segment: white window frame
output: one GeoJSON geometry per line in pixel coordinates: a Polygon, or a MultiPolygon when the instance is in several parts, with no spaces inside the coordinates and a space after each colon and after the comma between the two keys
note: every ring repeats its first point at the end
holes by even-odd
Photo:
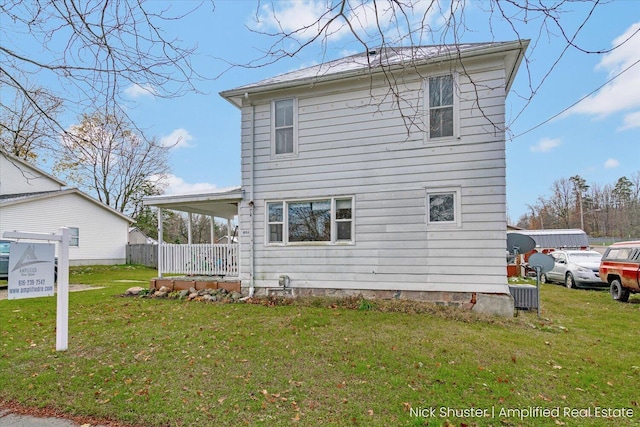
{"type": "Polygon", "coordinates": [[[461,187],[444,187],[442,188],[436,188],[428,189],[426,193],[426,224],[429,229],[444,229],[461,228],[462,224],[461,219],[461,187]],[[452,221],[436,221],[431,219],[431,200],[432,196],[444,195],[448,195],[453,193],[454,199],[453,204],[454,212],[452,221]]]}
{"type": "Polygon", "coordinates": [[[68,226],[70,239],[69,244],[70,247],[79,247],[79,228],[77,227],[69,227],[68,226]]]}
{"type": "MultiPolygon", "coordinates": [[[[277,158],[297,156],[298,152],[298,102],[297,98],[284,98],[271,101],[271,157],[277,158]],[[276,129],[281,129],[276,127],[276,104],[282,101],[292,101],[293,105],[292,107],[293,111],[293,123],[291,127],[293,128],[293,152],[282,153],[276,154],[276,129]]],[[[289,126],[286,126],[287,129],[289,126]]]]}
{"type": "Polygon", "coordinates": [[[425,78],[424,83],[424,89],[425,121],[426,130],[425,133],[425,138],[427,142],[436,142],[456,140],[460,138],[460,114],[459,74],[453,71],[449,73],[434,75],[425,78]],[[431,113],[429,86],[429,80],[435,78],[444,77],[447,76],[452,76],[453,110],[453,135],[440,137],[431,137],[430,115],[431,113]]]}
{"type": "Polygon", "coordinates": [[[268,200],[265,204],[265,235],[264,242],[265,246],[308,246],[351,245],[355,245],[355,197],[351,195],[347,196],[334,196],[311,198],[279,200],[268,200]],[[330,201],[331,221],[330,240],[326,241],[311,241],[289,242],[289,203],[311,202],[315,201],[330,201]],[[269,222],[269,204],[275,204],[282,203],[283,208],[282,235],[282,242],[270,242],[270,225],[275,224],[280,224],[280,222],[269,222]],[[351,204],[351,219],[337,219],[337,200],[350,200],[351,204]],[[350,230],[351,238],[348,240],[339,240],[337,234],[338,223],[350,222],[350,230]]]}
{"type": "Polygon", "coordinates": [[[284,244],[285,235],[286,213],[286,204],[281,201],[275,201],[271,202],[267,202],[265,205],[265,219],[266,223],[265,236],[265,242],[274,245],[280,245],[284,244]],[[282,207],[282,221],[270,221],[269,212],[269,204],[280,204],[282,207]],[[271,232],[271,225],[280,225],[281,227],[282,240],[278,241],[270,242],[271,232]]]}

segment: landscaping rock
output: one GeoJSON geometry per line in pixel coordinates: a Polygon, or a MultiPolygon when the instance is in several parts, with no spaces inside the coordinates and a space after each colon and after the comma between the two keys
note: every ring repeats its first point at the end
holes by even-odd
{"type": "Polygon", "coordinates": [[[140,294],[141,292],[145,290],[144,288],[137,286],[136,287],[132,287],[126,290],[125,295],[130,296],[136,296],[140,294]]]}
{"type": "Polygon", "coordinates": [[[189,293],[189,290],[182,290],[181,292],[180,290],[179,297],[180,299],[184,299],[184,298],[188,297],[189,293]]]}
{"type": "Polygon", "coordinates": [[[165,286],[161,286],[159,290],[157,291],[162,292],[164,292],[168,294],[171,290],[171,289],[165,286]]]}
{"type": "Polygon", "coordinates": [[[156,291],[154,294],[155,297],[162,298],[166,297],[168,294],[168,292],[158,290],[160,291],[156,291]]]}

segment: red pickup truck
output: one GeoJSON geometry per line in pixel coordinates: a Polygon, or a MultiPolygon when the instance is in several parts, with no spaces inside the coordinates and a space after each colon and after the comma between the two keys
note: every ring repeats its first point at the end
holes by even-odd
{"type": "Polygon", "coordinates": [[[629,299],[630,293],[640,292],[640,241],[633,241],[631,242],[621,242],[611,245],[605,252],[602,258],[599,270],[600,279],[604,282],[608,283],[610,287],[610,293],[614,300],[625,302],[629,299]]]}

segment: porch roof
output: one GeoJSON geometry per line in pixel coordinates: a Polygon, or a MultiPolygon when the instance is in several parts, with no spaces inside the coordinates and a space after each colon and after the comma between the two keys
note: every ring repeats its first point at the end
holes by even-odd
{"type": "Polygon", "coordinates": [[[184,212],[207,215],[227,219],[231,219],[238,214],[238,205],[242,198],[242,190],[241,186],[217,189],[206,193],[174,195],[166,195],[150,196],[143,199],[144,205],[184,212]]]}

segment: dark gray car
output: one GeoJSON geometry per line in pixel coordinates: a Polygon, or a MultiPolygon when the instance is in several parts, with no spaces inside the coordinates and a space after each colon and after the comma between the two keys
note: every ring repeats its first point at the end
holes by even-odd
{"type": "Polygon", "coordinates": [[[0,279],[8,279],[8,269],[9,257],[10,241],[6,240],[0,240],[0,279]]]}

